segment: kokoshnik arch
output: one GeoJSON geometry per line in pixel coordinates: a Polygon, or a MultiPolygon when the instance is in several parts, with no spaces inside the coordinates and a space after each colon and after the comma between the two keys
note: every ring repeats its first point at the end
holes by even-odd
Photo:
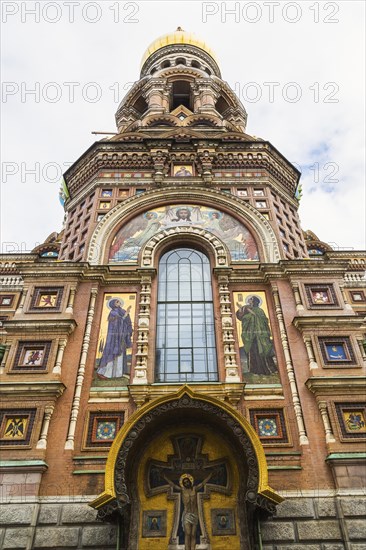
{"type": "Polygon", "coordinates": [[[303,232],[297,212],[300,198],[299,173],[270,142],[246,134],[247,111],[222,77],[216,56],[206,43],[180,28],[154,41],[143,56],[140,77],[121,102],[116,114],[117,132],[93,144],[65,173],[61,194],[66,214],[64,228],[28,254],[2,256],[0,351],[3,400],[0,411],[0,441],[4,490],[2,548],[93,548],[194,550],[306,548],[360,550],[366,543],[362,526],[366,424],[365,404],[360,397],[364,391],[366,290],[364,253],[335,251],[310,231],[303,232]]]}

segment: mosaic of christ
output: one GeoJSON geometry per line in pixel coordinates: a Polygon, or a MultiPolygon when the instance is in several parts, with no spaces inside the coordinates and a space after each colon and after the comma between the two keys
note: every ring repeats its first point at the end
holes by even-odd
{"type": "Polygon", "coordinates": [[[146,242],[161,230],[179,226],[192,226],[204,229],[216,236],[225,243],[230,252],[232,261],[258,260],[258,250],[253,236],[245,226],[231,216],[218,210],[203,206],[193,205],[171,205],[150,210],[131,220],[118,231],[112,243],[109,253],[109,262],[137,262],[139,251],[146,242]]]}

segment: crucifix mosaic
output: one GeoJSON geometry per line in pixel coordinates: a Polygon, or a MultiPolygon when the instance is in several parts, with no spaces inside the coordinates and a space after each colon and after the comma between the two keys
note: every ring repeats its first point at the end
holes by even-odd
{"type": "MultiPolygon", "coordinates": [[[[145,480],[145,493],[149,497],[162,493],[167,493],[167,500],[174,500],[174,517],[172,530],[170,534],[169,548],[174,547],[195,550],[198,546],[203,549],[209,540],[203,509],[203,501],[210,499],[211,491],[230,495],[232,491],[232,484],[229,463],[226,457],[210,460],[208,454],[202,454],[203,437],[196,434],[182,434],[171,438],[175,454],[169,455],[167,461],[150,460],[147,465],[145,480]]],[[[151,536],[145,532],[144,536],[151,536]]]]}

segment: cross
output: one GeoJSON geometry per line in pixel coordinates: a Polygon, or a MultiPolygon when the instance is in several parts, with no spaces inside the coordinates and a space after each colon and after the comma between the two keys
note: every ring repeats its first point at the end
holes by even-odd
{"type": "Polygon", "coordinates": [[[202,454],[203,437],[196,434],[182,434],[171,438],[175,453],[169,456],[166,462],[151,460],[147,463],[146,480],[146,489],[147,497],[166,492],[168,500],[175,500],[174,521],[169,544],[185,544],[186,549],[193,550],[196,544],[209,542],[205,526],[202,505],[202,499],[209,499],[212,491],[230,494],[231,490],[230,472],[227,459],[223,458],[210,461],[207,454],[202,454]],[[191,538],[196,540],[190,543],[187,539],[191,538]],[[192,519],[187,520],[189,513],[192,519]]]}

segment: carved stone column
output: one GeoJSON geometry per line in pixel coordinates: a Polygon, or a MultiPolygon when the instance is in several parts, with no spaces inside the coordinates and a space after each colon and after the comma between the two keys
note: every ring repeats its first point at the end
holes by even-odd
{"type": "Polygon", "coordinates": [[[6,364],[10,349],[11,344],[5,341],[3,345],[5,346],[5,349],[4,354],[1,361],[0,370],[0,374],[4,374],[6,364]]]}
{"type": "Polygon", "coordinates": [[[347,295],[343,284],[339,284],[345,306],[345,309],[353,311],[353,310],[352,306],[348,303],[347,295]]]}
{"type": "Polygon", "coordinates": [[[70,290],[68,302],[65,312],[68,313],[73,314],[73,308],[76,291],[76,285],[73,285],[70,290]]]}
{"type": "Polygon", "coordinates": [[[37,449],[46,449],[47,447],[47,440],[50,422],[54,409],[54,405],[50,405],[45,408],[45,412],[40,438],[36,446],[37,449]]]}
{"type": "Polygon", "coordinates": [[[320,411],[323,423],[326,436],[326,442],[329,443],[335,442],[335,439],[332,431],[328,413],[327,406],[326,402],[322,401],[321,401],[317,403],[320,411]]]}
{"type": "Polygon", "coordinates": [[[165,80],[154,79],[156,80],[150,80],[148,84],[144,89],[144,96],[148,104],[148,108],[149,112],[155,112],[164,113],[166,104],[166,95],[164,98],[165,86],[165,80]]]}
{"type": "Polygon", "coordinates": [[[16,309],[16,314],[22,314],[23,312],[24,305],[28,290],[29,287],[26,284],[23,288],[20,298],[19,304],[17,310],[16,309]]]}
{"type": "Polygon", "coordinates": [[[81,392],[85,374],[85,367],[90,341],[90,337],[95,310],[95,305],[98,289],[94,287],[91,291],[91,296],[88,310],[86,326],[83,340],[82,349],[78,370],[76,383],[71,413],[69,428],[66,442],[65,449],[74,449],[74,441],[77,418],[79,413],[81,392]]]}
{"type": "Polygon", "coordinates": [[[289,347],[287,335],[284,322],[278,289],[277,285],[273,285],[272,289],[273,293],[276,314],[280,330],[281,340],[286,363],[286,367],[289,380],[297,424],[299,432],[299,440],[301,445],[305,445],[309,443],[306,433],[300,399],[295,378],[294,369],[292,363],[289,347]]]}
{"type": "Polygon", "coordinates": [[[63,358],[64,351],[67,343],[67,339],[66,338],[59,341],[57,353],[56,360],[54,367],[52,371],[53,374],[61,374],[61,366],[63,358]]]}
{"type": "Polygon", "coordinates": [[[312,344],[311,339],[309,336],[304,336],[304,341],[306,348],[306,349],[308,356],[309,362],[309,366],[310,370],[313,370],[319,368],[314,356],[312,344]]]}
{"type": "Polygon", "coordinates": [[[364,365],[365,367],[366,365],[366,353],[364,345],[364,338],[363,338],[360,336],[355,338],[357,339],[357,340],[364,365]]]}
{"type": "Polygon", "coordinates": [[[198,150],[197,153],[198,159],[200,166],[203,180],[208,184],[212,182],[213,178],[212,170],[213,166],[213,160],[214,150],[210,150],[204,149],[206,150],[198,150]]]}
{"type": "Polygon", "coordinates": [[[222,341],[224,352],[225,378],[225,383],[236,383],[241,382],[236,357],[233,319],[230,298],[229,286],[228,285],[229,279],[227,275],[218,275],[220,308],[222,331],[222,341]]]}
{"type": "Polygon", "coordinates": [[[217,95],[210,84],[206,84],[208,85],[201,85],[200,87],[200,91],[201,105],[200,110],[201,112],[209,110],[210,111],[214,110],[217,98],[217,95]]]}
{"type": "Polygon", "coordinates": [[[294,295],[297,313],[298,311],[299,313],[304,311],[304,307],[302,303],[301,297],[298,284],[294,282],[291,283],[294,295]]]}
{"type": "Polygon", "coordinates": [[[141,287],[139,308],[138,327],[137,343],[136,362],[134,372],[133,384],[147,384],[147,371],[148,349],[149,328],[150,324],[151,300],[151,283],[152,279],[150,275],[144,274],[141,278],[141,287]]]}
{"type": "Polygon", "coordinates": [[[150,153],[154,163],[154,169],[155,171],[154,176],[154,180],[157,185],[161,185],[164,179],[165,175],[166,163],[169,153],[168,149],[163,150],[159,150],[151,149],[150,153]]]}

